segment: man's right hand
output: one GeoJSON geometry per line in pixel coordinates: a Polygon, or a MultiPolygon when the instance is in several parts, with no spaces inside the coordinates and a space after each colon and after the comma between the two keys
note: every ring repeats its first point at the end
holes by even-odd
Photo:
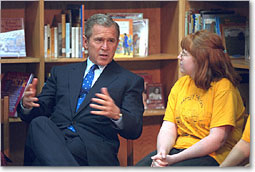
{"type": "Polygon", "coordinates": [[[22,104],[24,108],[30,109],[34,107],[38,107],[41,106],[37,103],[34,102],[37,102],[39,100],[36,96],[36,91],[37,91],[36,89],[38,81],[37,77],[36,79],[35,77],[30,85],[29,83],[29,85],[24,92],[24,95],[22,99],[22,104]]]}

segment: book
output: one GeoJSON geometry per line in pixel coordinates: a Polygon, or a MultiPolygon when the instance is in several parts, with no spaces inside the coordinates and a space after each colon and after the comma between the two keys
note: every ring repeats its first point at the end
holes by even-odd
{"type": "Polygon", "coordinates": [[[145,57],[143,56],[148,56],[148,49],[149,31],[149,19],[136,19],[134,20],[133,21],[133,40],[134,56],[140,56],[145,57]]]}
{"type": "Polygon", "coordinates": [[[53,27],[54,31],[54,58],[58,58],[58,28],[57,27],[53,27]]]}
{"type": "Polygon", "coordinates": [[[237,25],[233,26],[223,26],[224,40],[227,52],[230,56],[235,57],[244,57],[245,55],[245,44],[246,30],[246,26],[240,26],[237,25]]]}
{"type": "Polygon", "coordinates": [[[50,38],[50,50],[51,58],[55,58],[54,49],[55,51],[55,46],[54,39],[55,35],[53,34],[55,34],[54,29],[54,27],[51,27],[50,30],[50,35],[51,33],[50,38]]]}
{"type": "Polygon", "coordinates": [[[62,51],[62,44],[63,46],[62,41],[62,23],[58,23],[57,27],[58,29],[57,28],[58,32],[58,56],[61,57],[63,56],[62,51]]]}
{"type": "Polygon", "coordinates": [[[66,14],[62,13],[61,14],[61,25],[62,29],[61,34],[61,46],[62,44],[61,48],[62,47],[61,49],[62,53],[62,57],[66,57],[66,14]]]}
{"type": "Polygon", "coordinates": [[[75,56],[73,57],[78,58],[80,57],[80,37],[81,27],[75,27],[75,36],[74,34],[75,40],[74,38],[75,42],[75,47],[74,45],[75,49],[75,56]]]}
{"type": "Polygon", "coordinates": [[[66,58],[70,58],[71,56],[71,49],[70,51],[71,47],[70,39],[71,35],[71,27],[70,23],[66,23],[66,37],[65,35],[66,41],[66,58]]]}
{"type": "Polygon", "coordinates": [[[16,110],[17,106],[21,99],[24,93],[25,87],[29,84],[27,83],[32,82],[33,74],[21,72],[7,72],[9,73],[5,73],[5,74],[1,81],[1,94],[2,98],[5,96],[9,96],[9,117],[16,117],[16,110]]]}
{"type": "MultiPolygon", "coordinates": [[[[225,29],[228,32],[229,29],[239,28],[239,31],[241,27],[243,29],[241,29],[245,36],[245,42],[247,43],[248,38],[247,35],[249,35],[247,31],[248,25],[246,17],[239,15],[230,15],[226,16],[223,16],[219,17],[219,25],[221,33],[222,40],[226,50],[230,53],[228,54],[231,55],[235,56],[236,55],[232,54],[231,49],[230,52],[228,50],[230,45],[229,44],[227,48],[227,44],[228,44],[231,43],[228,38],[228,42],[229,43],[226,43],[226,38],[225,29]]],[[[242,47],[244,46],[243,45],[239,45],[243,48],[241,49],[246,49],[242,47]]],[[[246,53],[241,53],[242,55],[246,53]]]]}
{"type": "Polygon", "coordinates": [[[25,37],[24,20],[23,18],[1,18],[1,24],[0,43],[0,57],[25,57],[26,55],[25,37]]]}
{"type": "Polygon", "coordinates": [[[133,57],[133,19],[112,19],[118,23],[120,30],[120,35],[118,47],[117,47],[114,58],[122,58],[129,57],[127,58],[133,57]]]}
{"type": "Polygon", "coordinates": [[[245,52],[247,49],[247,48],[245,44],[247,44],[247,40],[250,38],[246,36],[249,34],[247,33],[248,23],[246,17],[239,15],[229,15],[227,16],[221,16],[219,20],[220,22],[220,27],[222,34],[221,34],[223,42],[228,54],[233,57],[241,57],[245,56],[245,52]]]}
{"type": "Polygon", "coordinates": [[[208,30],[214,33],[216,33],[220,36],[222,36],[220,26],[220,18],[228,16],[234,15],[235,12],[231,10],[224,10],[218,9],[215,9],[207,11],[205,10],[201,10],[200,12],[202,20],[202,29],[208,30]]]}
{"type": "Polygon", "coordinates": [[[140,76],[144,79],[144,90],[143,95],[142,93],[143,99],[144,109],[148,109],[147,104],[147,100],[148,96],[147,98],[148,84],[149,84],[153,83],[152,79],[152,75],[148,73],[135,73],[140,76]]]}
{"type": "Polygon", "coordinates": [[[24,29],[20,29],[22,30],[8,31],[9,32],[0,33],[0,57],[25,57],[26,55],[25,37],[25,33],[24,29]]]}
{"type": "Polygon", "coordinates": [[[147,109],[165,109],[165,104],[163,91],[162,84],[160,83],[149,83],[147,86],[147,109]]]}
{"type": "Polygon", "coordinates": [[[191,11],[189,10],[187,11],[185,11],[185,36],[189,34],[189,29],[190,15],[191,11]]]}
{"type": "Polygon", "coordinates": [[[44,57],[47,58],[48,56],[48,52],[47,54],[48,50],[48,25],[46,25],[48,24],[44,25],[44,57]]]}

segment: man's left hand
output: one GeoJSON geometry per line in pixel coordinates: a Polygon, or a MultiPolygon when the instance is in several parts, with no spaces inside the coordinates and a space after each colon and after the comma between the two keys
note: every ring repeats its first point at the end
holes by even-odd
{"type": "Polygon", "coordinates": [[[114,101],[110,96],[109,92],[108,92],[107,88],[101,88],[101,93],[97,93],[95,94],[97,98],[92,98],[91,101],[98,104],[95,104],[91,103],[90,106],[92,108],[100,110],[98,111],[91,111],[91,113],[97,115],[101,115],[117,120],[120,118],[120,109],[116,105],[114,101]]]}

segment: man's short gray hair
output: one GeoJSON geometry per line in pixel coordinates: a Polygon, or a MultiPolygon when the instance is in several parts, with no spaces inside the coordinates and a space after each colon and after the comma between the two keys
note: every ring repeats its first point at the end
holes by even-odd
{"type": "Polygon", "coordinates": [[[100,25],[106,27],[111,27],[113,25],[115,26],[117,33],[117,39],[119,39],[119,38],[120,33],[119,26],[110,16],[103,14],[95,14],[93,15],[86,21],[85,26],[85,35],[88,40],[89,40],[92,34],[92,30],[93,26],[97,24],[98,25],[100,25]]]}

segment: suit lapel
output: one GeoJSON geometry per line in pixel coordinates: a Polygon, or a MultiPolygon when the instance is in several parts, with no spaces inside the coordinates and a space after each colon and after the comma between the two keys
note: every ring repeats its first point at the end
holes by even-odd
{"type": "Polygon", "coordinates": [[[91,98],[95,96],[95,93],[100,93],[102,87],[108,87],[110,84],[112,82],[118,78],[119,69],[117,65],[113,60],[109,65],[106,66],[106,67],[91,89],[90,90],[85,99],[78,110],[75,116],[83,109],[88,106],[91,101],[91,98]]]}
{"type": "Polygon", "coordinates": [[[78,64],[71,69],[68,75],[69,83],[70,102],[70,103],[72,111],[72,114],[74,114],[76,109],[76,105],[80,91],[81,85],[83,80],[83,76],[87,65],[86,61],[82,63],[80,63],[78,64]]]}

